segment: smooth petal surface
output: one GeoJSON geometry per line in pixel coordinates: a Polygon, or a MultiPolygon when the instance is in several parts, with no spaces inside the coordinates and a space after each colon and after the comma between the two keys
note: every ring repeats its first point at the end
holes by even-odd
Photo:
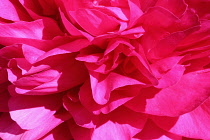
{"type": "Polygon", "coordinates": [[[161,90],[159,89],[151,88],[142,90],[142,93],[127,104],[128,107],[136,111],[138,111],[161,116],[178,116],[191,111],[198,107],[198,106],[208,98],[210,93],[209,90],[209,74],[210,74],[208,70],[206,71],[202,71],[194,72],[186,74],[182,77],[178,83],[173,86],[161,90]]]}
{"type": "Polygon", "coordinates": [[[103,105],[103,104],[107,103],[110,97],[111,92],[116,89],[120,87],[122,87],[130,85],[144,85],[144,83],[142,83],[134,79],[123,76],[116,73],[111,73],[108,75],[107,76],[95,73],[93,73],[90,78],[91,82],[91,86],[94,100],[99,104],[103,105]]]}
{"type": "Polygon", "coordinates": [[[210,119],[209,120],[210,110],[209,112],[210,100],[208,99],[197,108],[191,112],[185,114],[178,117],[172,118],[174,117],[158,117],[154,116],[154,118],[152,118],[157,124],[159,126],[165,130],[166,130],[173,133],[187,137],[192,138],[209,139],[210,137],[209,131],[210,131],[209,123],[210,119]]]}
{"type": "Polygon", "coordinates": [[[53,116],[48,116],[48,120],[47,120],[42,124],[33,129],[30,130],[25,132],[21,138],[24,139],[39,139],[45,136],[46,135],[52,130],[65,121],[71,118],[72,117],[68,114],[64,113],[58,113],[58,115],[56,111],[56,114],[52,115],[53,116]]]}
{"type": "Polygon", "coordinates": [[[33,129],[45,123],[55,112],[61,105],[60,103],[60,99],[56,96],[51,95],[49,96],[39,96],[41,97],[26,96],[22,95],[24,96],[15,97],[11,97],[9,101],[9,106],[11,118],[19,124],[22,129],[33,129]]]}
{"type": "Polygon", "coordinates": [[[86,81],[80,89],[79,93],[79,97],[82,105],[90,111],[97,115],[101,113],[106,114],[107,114],[119,107],[125,103],[133,98],[139,93],[141,88],[143,88],[139,85],[131,86],[127,86],[123,88],[119,88],[118,90],[113,91],[108,102],[107,103],[103,105],[97,104],[93,98],[93,97],[89,81],[86,81]]]}
{"type": "Polygon", "coordinates": [[[139,139],[145,140],[149,139],[164,140],[173,140],[171,139],[178,140],[182,140],[182,137],[168,132],[164,130],[159,127],[150,119],[148,119],[146,124],[145,125],[143,130],[135,136],[134,137],[134,138],[139,139]]]}
{"type": "Polygon", "coordinates": [[[42,40],[43,39],[51,39],[56,36],[61,35],[62,35],[62,33],[56,24],[52,19],[45,19],[41,20],[42,19],[31,22],[26,22],[22,21],[15,23],[2,25],[0,26],[1,34],[0,32],[0,37],[7,38],[11,37],[12,38],[26,38],[42,40]],[[52,29],[54,30],[51,30],[52,29]]]}
{"type": "Polygon", "coordinates": [[[108,115],[104,116],[105,117],[103,121],[102,117],[101,118],[102,124],[96,128],[93,132],[92,137],[93,140],[102,139],[104,138],[112,140],[116,139],[117,140],[125,140],[130,139],[136,134],[142,130],[145,123],[146,123],[147,117],[146,115],[139,113],[134,112],[124,107],[120,107],[108,115]],[[127,115],[127,114],[129,114],[129,120],[127,115]]]}
{"type": "Polygon", "coordinates": [[[58,140],[56,139],[61,140],[65,140],[70,139],[68,140],[72,139],[72,137],[69,130],[67,123],[63,123],[61,124],[48,133],[46,137],[45,135],[44,139],[43,137],[42,140],[54,140],[52,139],[58,140]]]}
{"type": "Polygon", "coordinates": [[[27,21],[32,19],[27,15],[27,14],[19,3],[20,2],[16,1],[4,0],[5,1],[0,1],[0,8],[1,10],[0,17],[7,20],[16,21],[26,20],[27,21]]]}
{"type": "Polygon", "coordinates": [[[109,16],[104,14],[99,11],[95,10],[84,9],[80,9],[74,12],[70,12],[70,15],[74,17],[74,18],[78,23],[79,25],[83,27],[83,29],[90,33],[91,34],[95,36],[102,34],[104,34],[108,32],[110,32],[117,29],[117,26],[120,24],[114,18],[110,17],[109,16]]]}
{"type": "Polygon", "coordinates": [[[0,138],[5,139],[10,139],[19,140],[22,136],[22,134],[26,131],[22,129],[21,129],[19,125],[14,121],[11,119],[9,113],[4,113],[0,115],[0,138]]]}

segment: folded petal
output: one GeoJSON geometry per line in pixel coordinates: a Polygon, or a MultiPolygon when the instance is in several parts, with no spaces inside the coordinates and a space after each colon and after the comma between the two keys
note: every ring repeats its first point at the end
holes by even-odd
{"type": "Polygon", "coordinates": [[[209,97],[206,101],[194,110],[188,113],[182,115],[178,117],[160,117],[156,116],[153,118],[152,118],[157,124],[160,127],[167,131],[180,135],[191,138],[204,139],[209,139],[210,137],[210,133],[209,135],[210,128],[208,124],[210,123],[210,118],[209,120],[210,112],[209,105],[210,107],[210,101],[209,97]]]}
{"type": "Polygon", "coordinates": [[[112,32],[116,30],[119,24],[116,19],[105,14],[97,10],[81,9],[78,10],[74,12],[72,11],[69,12],[71,16],[75,17],[74,18],[80,26],[82,26],[84,30],[85,30],[91,34],[95,36],[107,33],[108,32],[112,32]]]}
{"type": "Polygon", "coordinates": [[[92,135],[92,139],[94,140],[103,139],[105,136],[107,139],[114,140],[126,140],[131,139],[131,138],[142,130],[144,125],[145,125],[147,118],[147,116],[143,114],[134,112],[130,110],[125,107],[120,107],[108,115],[106,115],[100,119],[102,124],[95,128],[92,135]]]}
{"type": "Polygon", "coordinates": [[[27,131],[23,134],[21,138],[24,139],[31,139],[31,140],[35,139],[39,139],[43,137],[48,134],[49,134],[50,130],[51,131],[59,125],[65,121],[71,118],[71,116],[65,112],[60,113],[56,112],[57,113],[51,116],[48,116],[48,118],[45,122],[33,129],[27,131]]]}
{"type": "Polygon", "coordinates": [[[140,2],[137,0],[128,0],[129,8],[130,8],[130,12],[129,27],[130,27],[134,26],[137,22],[139,18],[140,18],[143,13],[141,9],[140,8],[140,2]]]}
{"type": "Polygon", "coordinates": [[[24,96],[15,97],[11,97],[9,101],[9,105],[10,113],[12,119],[17,122],[18,126],[19,124],[22,129],[32,129],[44,124],[55,112],[61,105],[60,103],[60,99],[59,97],[54,95],[46,96],[35,96],[37,97],[32,96],[28,96],[22,95],[24,96]]]}
{"type": "Polygon", "coordinates": [[[96,127],[96,125],[98,117],[94,114],[86,109],[79,101],[78,97],[74,97],[77,93],[78,91],[74,89],[71,89],[63,99],[63,103],[65,108],[69,111],[73,118],[76,124],[82,127],[88,128],[92,128],[96,127]]]}
{"type": "Polygon", "coordinates": [[[67,124],[68,123],[63,123],[59,125],[51,131],[45,136],[42,138],[40,139],[45,140],[51,140],[55,139],[62,140],[67,140],[68,138],[68,140],[72,139],[72,137],[70,133],[69,128],[67,124]]]}
{"type": "Polygon", "coordinates": [[[3,0],[5,1],[1,1],[0,4],[1,14],[0,12],[0,17],[7,20],[15,21],[19,21],[23,20],[30,21],[31,19],[27,14],[24,9],[18,1],[17,1],[3,0]]]}
{"type": "Polygon", "coordinates": [[[93,129],[81,127],[76,124],[73,119],[70,119],[68,122],[68,123],[70,130],[70,131],[72,135],[75,140],[92,140],[92,137],[91,137],[93,129]]]}
{"type": "Polygon", "coordinates": [[[159,6],[165,8],[171,12],[178,17],[181,17],[185,11],[187,7],[187,5],[184,0],[169,0],[171,1],[163,0],[158,0],[155,6],[159,6]],[[177,8],[178,7],[180,8],[177,8]]]}
{"type": "Polygon", "coordinates": [[[119,107],[136,96],[140,91],[141,88],[143,88],[139,85],[134,85],[123,87],[113,91],[108,102],[107,103],[103,105],[97,104],[93,98],[93,97],[89,81],[86,81],[81,87],[79,93],[80,100],[82,105],[90,111],[94,113],[95,114],[101,114],[99,113],[107,114],[119,107]]]}
{"type": "Polygon", "coordinates": [[[4,139],[8,139],[19,140],[21,139],[21,137],[25,131],[26,130],[21,129],[21,128],[16,122],[11,119],[9,113],[4,113],[0,115],[0,138],[4,139]]]}
{"type": "Polygon", "coordinates": [[[146,124],[145,125],[143,130],[135,136],[134,137],[134,138],[141,139],[149,139],[164,140],[162,139],[167,140],[172,140],[170,139],[178,140],[182,140],[182,137],[171,133],[164,130],[159,127],[150,119],[148,119],[146,124]]]}
{"type": "Polygon", "coordinates": [[[136,80],[119,74],[112,72],[111,73],[106,76],[106,75],[99,74],[97,73],[93,73],[90,75],[91,85],[93,97],[94,99],[97,103],[102,105],[107,103],[110,97],[111,92],[116,89],[120,87],[122,87],[130,85],[144,85],[144,83],[142,83],[136,80]]]}
{"type": "Polygon", "coordinates": [[[10,38],[8,37],[15,38],[20,38],[25,39],[23,38],[31,39],[35,39],[40,40],[44,39],[47,40],[51,39],[56,36],[62,35],[63,34],[60,30],[58,26],[54,20],[46,18],[47,19],[41,19],[31,22],[26,22],[22,21],[10,24],[6,24],[0,25],[0,31],[1,29],[0,36],[2,38],[10,38]]]}
{"type": "Polygon", "coordinates": [[[209,15],[210,11],[209,9],[210,3],[210,1],[208,0],[198,0],[200,1],[194,0],[185,0],[186,2],[189,6],[189,7],[194,9],[199,16],[200,18],[205,19],[210,19],[210,13],[209,15]]]}
{"type": "Polygon", "coordinates": [[[167,88],[161,89],[157,89],[153,88],[143,89],[141,94],[135,98],[129,101],[126,105],[127,106],[133,110],[143,112],[160,116],[178,116],[191,111],[195,109],[197,107],[208,98],[210,94],[209,89],[210,85],[209,81],[210,73],[208,70],[200,70],[202,71],[193,72],[183,75],[179,82],[172,86],[167,88]]]}

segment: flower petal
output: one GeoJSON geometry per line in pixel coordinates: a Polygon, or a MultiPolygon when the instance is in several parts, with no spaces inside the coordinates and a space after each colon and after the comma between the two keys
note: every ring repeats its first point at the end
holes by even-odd
{"type": "Polygon", "coordinates": [[[147,116],[143,114],[134,112],[130,110],[125,107],[120,107],[108,115],[107,116],[105,115],[104,121],[102,116],[100,120],[101,120],[102,124],[97,127],[93,132],[92,137],[93,140],[103,139],[105,136],[107,139],[114,140],[126,140],[131,139],[131,138],[142,130],[144,125],[145,125],[147,118],[147,116]],[[129,116],[127,115],[128,113],[129,115],[129,116]]]}
{"type": "Polygon", "coordinates": [[[72,11],[69,12],[71,16],[73,16],[76,21],[77,21],[79,25],[83,27],[83,29],[90,33],[91,34],[95,36],[103,34],[116,30],[119,24],[116,20],[116,19],[105,14],[97,10],[81,9],[78,10],[74,12],[72,11]]]}
{"type": "Polygon", "coordinates": [[[44,124],[55,112],[61,105],[58,96],[52,95],[48,96],[35,96],[37,97],[31,96],[27,96],[11,97],[9,101],[9,106],[11,118],[17,122],[17,124],[19,124],[22,129],[32,129],[44,124]]]}
{"type": "Polygon", "coordinates": [[[0,138],[5,139],[20,140],[22,135],[25,131],[26,130],[21,129],[19,125],[14,121],[11,119],[9,113],[4,113],[0,115],[0,138]]]}
{"type": "Polygon", "coordinates": [[[122,87],[130,85],[144,85],[144,83],[142,83],[134,79],[112,72],[106,76],[101,74],[95,73],[92,72],[90,76],[92,92],[93,96],[94,99],[97,103],[102,105],[107,103],[110,97],[111,92],[116,89],[120,87],[122,87]]]}
{"type": "Polygon", "coordinates": [[[210,75],[210,71],[206,70],[201,71],[193,72],[183,75],[179,82],[172,86],[167,88],[161,89],[163,90],[153,88],[143,89],[141,94],[135,98],[129,101],[127,105],[130,108],[136,111],[144,112],[150,114],[161,116],[178,116],[193,110],[197,107],[204,101],[208,98],[210,94],[209,90],[210,80],[209,81],[210,75]]]}
{"type": "Polygon", "coordinates": [[[178,117],[164,117],[154,116],[154,118],[152,118],[157,124],[159,126],[165,130],[176,134],[191,138],[206,139],[210,139],[210,133],[209,135],[210,127],[209,125],[206,125],[210,123],[209,115],[210,117],[210,108],[209,110],[210,104],[210,100],[209,97],[206,101],[197,108],[191,112],[184,114],[178,117]]]}
{"type": "Polygon", "coordinates": [[[163,140],[173,140],[171,139],[178,140],[182,140],[182,137],[174,134],[168,133],[170,132],[165,131],[157,126],[152,120],[148,119],[147,123],[145,125],[143,130],[135,136],[133,137],[135,138],[142,139],[146,139],[150,140],[149,139],[161,140],[165,139],[163,140]]]}

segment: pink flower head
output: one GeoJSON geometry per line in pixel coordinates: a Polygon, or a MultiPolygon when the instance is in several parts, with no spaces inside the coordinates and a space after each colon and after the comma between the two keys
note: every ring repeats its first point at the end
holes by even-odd
{"type": "Polygon", "coordinates": [[[0,139],[7,140],[137,140],[169,139],[176,140],[183,140],[210,139],[210,35],[210,0],[77,0],[0,0],[0,139]]]}

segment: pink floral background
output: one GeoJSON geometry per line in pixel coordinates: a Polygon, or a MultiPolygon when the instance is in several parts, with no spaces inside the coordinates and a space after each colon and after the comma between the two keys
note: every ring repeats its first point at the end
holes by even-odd
{"type": "Polygon", "coordinates": [[[162,140],[210,140],[210,134],[210,4],[210,0],[0,0],[0,139],[5,140],[151,140],[155,139],[162,140]]]}

